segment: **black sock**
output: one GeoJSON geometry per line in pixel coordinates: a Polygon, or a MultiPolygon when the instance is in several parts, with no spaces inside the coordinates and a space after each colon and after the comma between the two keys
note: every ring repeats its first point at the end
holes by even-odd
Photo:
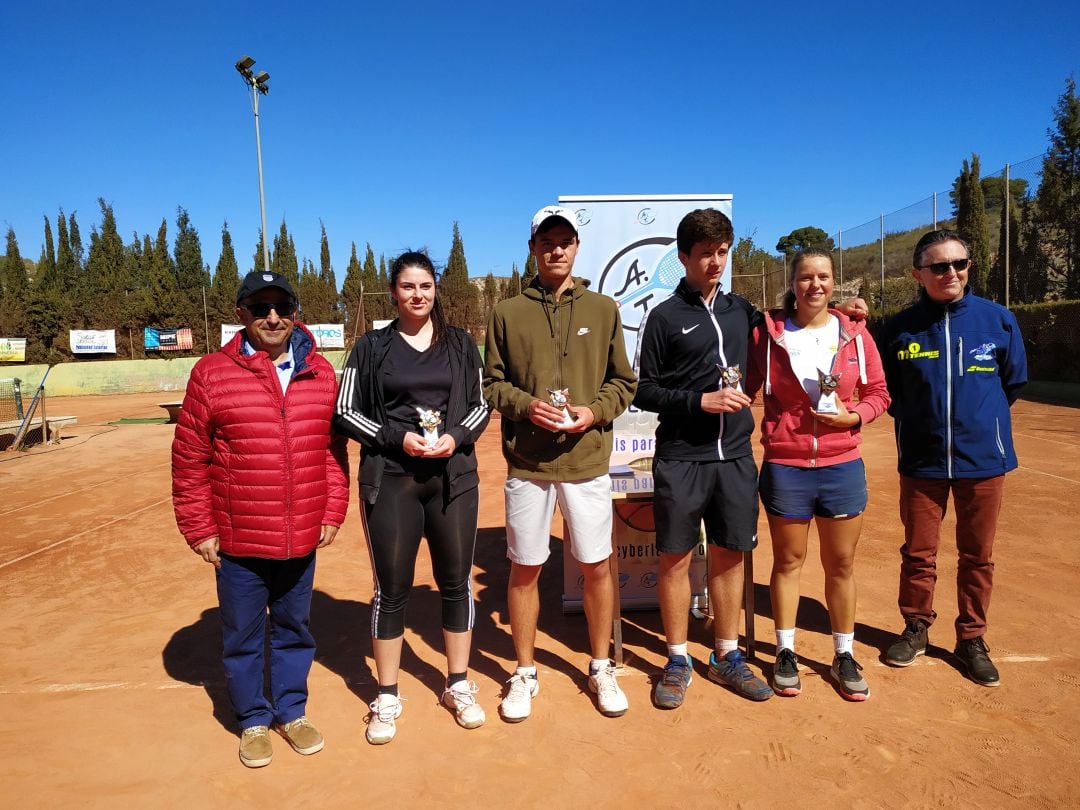
{"type": "Polygon", "coordinates": [[[389,685],[380,685],[378,691],[378,695],[387,694],[395,696],[398,696],[398,687],[397,683],[389,685]]]}
{"type": "Polygon", "coordinates": [[[447,688],[451,688],[454,684],[465,681],[467,678],[467,672],[462,672],[460,673],[449,673],[447,680],[447,688]]]}

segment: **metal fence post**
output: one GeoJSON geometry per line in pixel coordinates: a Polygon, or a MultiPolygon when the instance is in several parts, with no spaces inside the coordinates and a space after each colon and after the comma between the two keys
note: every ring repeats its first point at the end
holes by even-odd
{"type": "Polygon", "coordinates": [[[880,303],[882,316],[884,316],[885,308],[885,243],[884,214],[879,214],[880,241],[880,262],[881,284],[881,290],[880,303]]]}
{"type": "Polygon", "coordinates": [[[843,285],[844,281],[843,276],[843,253],[842,230],[841,228],[838,232],[839,265],[839,275],[841,296],[843,296],[843,285]]]}
{"type": "Polygon", "coordinates": [[[1006,163],[1004,169],[1004,203],[1002,216],[1004,217],[1004,259],[1003,263],[1004,271],[1004,304],[1007,309],[1010,305],[1010,223],[1009,219],[1010,209],[1010,165],[1006,163]]]}
{"type": "Polygon", "coordinates": [[[933,199],[933,203],[932,205],[933,211],[932,215],[933,219],[933,230],[937,230],[938,225],[937,224],[938,219],[937,212],[937,192],[935,191],[932,195],[933,199]]]}

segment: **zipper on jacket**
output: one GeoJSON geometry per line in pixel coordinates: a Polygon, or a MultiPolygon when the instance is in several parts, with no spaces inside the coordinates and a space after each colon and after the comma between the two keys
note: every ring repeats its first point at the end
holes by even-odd
{"type": "Polygon", "coordinates": [[[950,316],[946,309],[944,324],[945,322],[946,372],[946,477],[952,479],[953,453],[953,439],[952,430],[953,408],[953,385],[950,316]]]}
{"type": "MultiPolygon", "coordinates": [[[[723,334],[716,319],[712,308],[705,299],[704,295],[699,292],[699,298],[704,306],[713,326],[717,337],[718,345],[718,355],[725,364],[728,362],[723,348],[723,334]]],[[[717,451],[719,460],[725,460],[725,456],[723,450],[723,437],[725,432],[726,422],[726,416],[723,412],[719,414],[720,419],[719,432],[717,438],[717,451]]],[[[713,303],[715,304],[715,295],[720,293],[718,289],[714,295],[713,303]]]]}
{"type": "MultiPolygon", "coordinates": [[[[559,298],[552,294],[553,301],[552,316],[552,329],[553,333],[552,340],[555,364],[555,375],[554,386],[556,390],[562,388],[562,374],[561,361],[562,353],[559,346],[560,322],[560,316],[559,298]]],[[[556,454],[552,464],[554,474],[558,481],[560,454],[556,454]]],[[[546,290],[542,294],[547,295],[546,290]]]]}
{"type": "MultiPolygon", "coordinates": [[[[292,516],[293,488],[293,465],[291,456],[285,405],[288,387],[292,387],[292,383],[295,379],[295,373],[290,384],[282,394],[280,410],[286,477],[285,547],[287,560],[293,557],[291,548],[293,531],[291,516],[292,516]]],[[[273,382],[278,383],[277,378],[273,382]]]]}

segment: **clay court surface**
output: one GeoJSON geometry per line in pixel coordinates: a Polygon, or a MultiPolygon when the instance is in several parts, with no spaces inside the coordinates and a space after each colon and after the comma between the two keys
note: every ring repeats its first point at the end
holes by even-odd
{"type": "MultiPolygon", "coordinates": [[[[49,411],[79,416],[60,446],[0,455],[0,610],[5,650],[0,662],[0,803],[8,807],[632,807],[637,806],[1080,807],[1080,507],[1080,410],[1023,401],[1013,411],[1021,468],[1009,476],[996,552],[997,572],[988,639],[1003,685],[984,689],[963,678],[952,661],[955,553],[947,520],[930,654],[906,670],[887,668],[878,659],[901,626],[895,604],[900,538],[892,422],[886,416],[864,431],[871,500],[858,558],[859,610],[855,656],[865,667],[873,698],[862,705],[844,702],[827,678],[832,653],[816,551],[804,569],[799,644],[804,689],[801,697],[751,704],[709,681],[700,662],[685,705],[675,712],[654,709],[649,696],[664,650],[658,612],[635,612],[625,616],[627,715],[614,720],[599,715],[587,690],[584,618],[561,613],[561,526],[553,524],[554,555],[544,574],[538,657],[542,690],[526,723],[508,726],[497,717],[498,696],[514,659],[505,608],[506,562],[497,421],[487,430],[481,446],[482,502],[475,575],[477,618],[472,674],[489,717],[483,728],[465,732],[437,702],[444,675],[437,602],[425,549],[413,592],[401,682],[406,707],[394,743],[376,748],[363,741],[365,716],[375,691],[368,630],[372,584],[353,490],[350,514],[336,543],[319,555],[311,623],[320,647],[310,678],[309,714],[327,737],[324,751],[305,759],[275,735],[275,759],[269,767],[248,771],[236,759],[237,742],[220,667],[218,618],[212,569],[188,550],[175,528],[169,495],[171,424],[107,425],[116,419],[160,416],[161,393],[49,400],[49,411]]],[[[774,651],[767,585],[771,555],[763,518],[756,567],[758,670],[770,674],[774,651]]],[[[691,651],[698,662],[707,660],[711,630],[697,620],[691,626],[691,651]]]]}

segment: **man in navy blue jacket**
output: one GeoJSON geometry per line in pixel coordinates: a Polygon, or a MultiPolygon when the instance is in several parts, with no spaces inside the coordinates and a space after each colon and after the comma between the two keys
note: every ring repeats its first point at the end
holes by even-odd
{"type": "Polygon", "coordinates": [[[912,274],[922,287],[919,301],[886,322],[879,342],[892,404],[888,411],[894,417],[901,485],[900,512],[905,529],[898,603],[907,626],[885,655],[887,664],[904,667],[926,651],[929,627],[936,617],[933,605],[940,527],[951,491],[957,518],[956,539],[959,555],[957,583],[956,655],[972,680],[983,686],[999,686],[1000,680],[984,639],[993,578],[992,548],[1004,489],[1004,475],[1018,466],[1011,435],[1010,407],[1027,381],[1026,353],[1018,325],[1010,310],[972,294],[967,286],[970,261],[967,243],[955,232],[937,229],[924,235],[914,249],[912,274]]]}

